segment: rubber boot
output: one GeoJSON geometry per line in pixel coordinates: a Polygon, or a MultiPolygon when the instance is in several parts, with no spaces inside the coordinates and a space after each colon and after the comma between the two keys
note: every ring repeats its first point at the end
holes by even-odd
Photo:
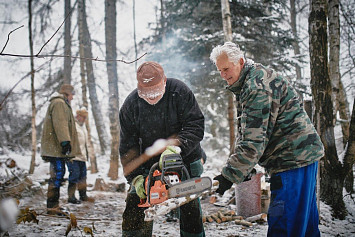
{"type": "Polygon", "coordinates": [[[48,186],[47,199],[47,208],[55,208],[59,206],[59,188],[54,187],[54,186],[49,184],[48,186]]]}
{"type": "Polygon", "coordinates": [[[78,200],[77,200],[75,196],[76,187],[76,183],[69,183],[68,188],[68,202],[74,204],[79,204],[82,202],[78,200]]]}
{"type": "Polygon", "coordinates": [[[90,197],[88,197],[86,193],[87,191],[87,186],[86,181],[85,181],[78,183],[78,186],[80,198],[81,201],[94,202],[95,200],[94,198],[90,197]]]}
{"type": "Polygon", "coordinates": [[[49,184],[48,186],[47,199],[47,214],[52,215],[65,216],[65,213],[62,208],[59,207],[60,188],[58,188],[53,185],[49,184]]]}

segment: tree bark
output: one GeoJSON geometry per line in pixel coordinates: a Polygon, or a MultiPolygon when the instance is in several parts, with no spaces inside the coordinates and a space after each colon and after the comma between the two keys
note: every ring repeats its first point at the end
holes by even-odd
{"type": "MultiPolygon", "coordinates": [[[[355,162],[355,97],[354,99],[352,113],[350,124],[349,132],[349,136],[348,143],[344,158],[344,169],[349,173],[353,174],[353,166],[355,162]]],[[[352,179],[345,183],[345,187],[346,189],[349,193],[353,192],[353,189],[354,179],[352,179]],[[349,185],[350,187],[347,186],[349,185]]],[[[350,175],[348,174],[347,178],[350,175]]]]}
{"type": "MultiPolygon", "coordinates": [[[[71,15],[67,15],[70,13],[71,9],[71,1],[69,0],[65,0],[64,3],[64,18],[68,16],[68,17],[65,22],[64,25],[64,55],[71,55],[71,15]]],[[[64,57],[64,83],[69,84],[71,84],[71,57],[64,57]]]]}
{"type": "MultiPolygon", "coordinates": [[[[85,58],[84,47],[84,35],[83,22],[82,15],[79,10],[78,13],[78,33],[79,45],[80,65],[80,73],[82,88],[82,97],[83,105],[88,111],[89,103],[88,105],[87,90],[87,83],[85,75],[86,75],[85,63],[84,56],[85,58]]],[[[97,173],[98,171],[96,156],[92,140],[91,134],[90,121],[89,123],[90,118],[88,117],[85,122],[86,127],[88,132],[88,141],[89,143],[88,150],[90,161],[90,167],[91,173],[97,173]]],[[[82,7],[79,2],[78,9],[82,7]]]]}
{"type": "Polygon", "coordinates": [[[332,87],[328,72],[328,61],[327,46],[328,42],[327,35],[327,27],[326,4],[326,0],[311,0],[309,20],[309,39],[312,94],[315,102],[314,123],[324,145],[325,151],[325,155],[320,164],[321,179],[320,188],[320,199],[332,207],[332,213],[335,218],[344,219],[347,213],[343,199],[342,190],[343,192],[343,184],[345,176],[343,172],[342,166],[338,158],[335,142],[333,122],[334,118],[332,99],[332,87]]]}
{"type": "MultiPolygon", "coordinates": [[[[31,70],[31,104],[32,108],[31,125],[31,149],[32,153],[29,174],[33,174],[34,172],[36,155],[37,149],[36,150],[37,144],[36,122],[36,110],[35,95],[34,80],[35,72],[34,65],[34,61],[33,57],[30,58],[31,70]]],[[[29,19],[28,23],[29,31],[29,39],[30,55],[33,56],[33,48],[32,27],[32,0],[28,0],[28,9],[29,19]]]]}
{"type": "MultiPolygon", "coordinates": [[[[86,70],[90,102],[91,100],[91,106],[94,119],[98,135],[101,151],[104,155],[107,147],[107,135],[104,124],[102,115],[101,110],[97,96],[96,90],[96,86],[94,72],[92,60],[86,60],[86,70]]],[[[84,52],[85,58],[93,58],[92,53],[91,44],[91,40],[89,31],[86,20],[85,0],[78,0],[78,11],[81,15],[83,27],[83,31],[84,37],[83,35],[84,52]]]]}
{"type": "Polygon", "coordinates": [[[110,107],[109,114],[110,123],[111,141],[110,167],[108,175],[111,179],[115,180],[118,178],[119,158],[119,106],[118,83],[117,66],[117,62],[115,61],[117,57],[116,50],[116,0],[105,0],[105,29],[106,51],[106,63],[108,79],[109,97],[109,103],[110,107]]]}
{"type": "MultiPolygon", "coordinates": [[[[222,19],[223,23],[224,39],[225,42],[232,42],[233,38],[232,39],[232,34],[231,17],[230,8],[228,0],[221,0],[222,19]]],[[[233,100],[234,102],[233,94],[229,92],[228,99],[228,118],[229,128],[230,148],[230,155],[234,153],[235,139],[235,125],[234,116],[235,112],[234,111],[234,105],[233,100]]]]}

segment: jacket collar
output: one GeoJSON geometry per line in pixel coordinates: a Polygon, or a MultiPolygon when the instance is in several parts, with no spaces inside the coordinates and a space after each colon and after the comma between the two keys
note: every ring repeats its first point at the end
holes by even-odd
{"type": "Polygon", "coordinates": [[[245,82],[247,76],[249,72],[254,66],[254,61],[249,59],[247,59],[240,73],[240,76],[238,80],[233,84],[225,88],[229,90],[237,96],[241,93],[242,88],[245,82]]]}
{"type": "Polygon", "coordinates": [[[70,108],[71,108],[71,106],[68,99],[62,94],[61,94],[57,92],[56,91],[50,99],[50,101],[51,101],[56,98],[58,98],[63,99],[70,108]]]}

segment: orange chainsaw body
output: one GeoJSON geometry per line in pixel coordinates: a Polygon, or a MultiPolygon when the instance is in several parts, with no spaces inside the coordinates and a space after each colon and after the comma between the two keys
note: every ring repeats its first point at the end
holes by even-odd
{"type": "MultiPolygon", "coordinates": [[[[153,176],[155,180],[153,185],[149,188],[148,177],[146,178],[145,183],[145,188],[146,190],[150,189],[149,195],[150,197],[148,202],[148,199],[141,199],[141,203],[137,206],[142,207],[149,207],[155,204],[157,204],[161,203],[165,201],[169,198],[167,186],[166,184],[162,182],[160,178],[162,174],[162,172],[158,170],[153,171],[153,176]]],[[[148,194],[147,190],[146,193],[148,194]]]]}
{"type": "Polygon", "coordinates": [[[141,199],[141,201],[138,205],[138,207],[150,207],[153,205],[161,203],[169,199],[169,187],[174,184],[181,182],[182,173],[189,179],[189,174],[187,170],[182,161],[180,154],[171,154],[163,156],[163,164],[161,170],[159,167],[159,162],[155,163],[150,169],[149,174],[146,178],[145,183],[145,190],[147,195],[147,199],[141,199]],[[168,178],[172,177],[172,179],[168,178]]]}

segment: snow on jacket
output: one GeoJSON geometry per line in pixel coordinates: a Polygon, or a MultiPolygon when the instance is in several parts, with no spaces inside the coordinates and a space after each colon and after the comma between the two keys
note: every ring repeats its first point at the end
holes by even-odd
{"type": "MultiPolygon", "coordinates": [[[[204,117],[192,92],[182,81],[176,79],[168,78],[166,84],[166,90],[161,100],[156,105],[151,105],[138,96],[136,88],[126,99],[120,110],[119,116],[121,129],[120,130],[120,153],[122,165],[126,164],[127,160],[131,160],[137,157],[144,152],[146,148],[152,146],[155,141],[162,138],[166,139],[176,134],[180,142],[181,154],[185,164],[189,168],[190,163],[199,159],[202,157],[202,150],[200,144],[204,134],[204,117]]],[[[155,162],[159,161],[159,156],[156,156],[139,167],[126,177],[129,184],[135,176],[139,174],[147,174],[150,168],[155,162]]]]}
{"type": "Polygon", "coordinates": [[[86,128],[85,123],[81,124],[76,120],[75,119],[75,123],[78,136],[78,139],[80,147],[81,155],[79,155],[72,159],[73,160],[81,161],[86,162],[88,159],[88,133],[86,128]]]}
{"type": "Polygon", "coordinates": [[[230,156],[227,162],[227,166],[223,168],[222,173],[224,177],[233,182],[238,183],[242,182],[246,176],[257,163],[265,168],[271,175],[276,173],[309,165],[322,158],[324,154],[324,148],[320,138],[300,102],[296,92],[287,80],[273,70],[252,62],[247,61],[241,72],[239,80],[227,88],[236,95],[237,119],[237,132],[236,147],[233,155],[230,156]]]}
{"type": "Polygon", "coordinates": [[[50,104],[48,107],[46,115],[44,121],[42,134],[41,141],[41,156],[44,157],[72,158],[76,156],[81,155],[77,133],[75,125],[75,120],[73,115],[72,110],[70,105],[62,94],[56,93],[50,100],[50,104]],[[71,148],[71,153],[67,155],[63,155],[62,152],[61,142],[70,140],[71,148]]]}

